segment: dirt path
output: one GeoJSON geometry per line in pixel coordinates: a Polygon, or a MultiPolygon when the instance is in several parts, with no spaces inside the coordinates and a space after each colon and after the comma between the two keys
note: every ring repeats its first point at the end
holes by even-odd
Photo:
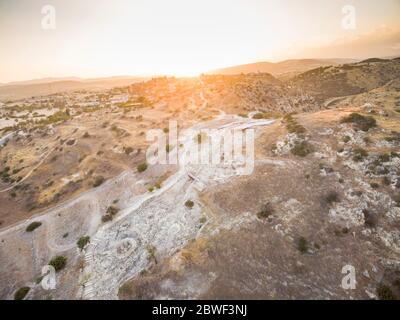
{"type": "MultiPolygon", "coordinates": [[[[118,218],[111,223],[102,226],[92,240],[85,257],[86,265],[83,278],[87,279],[85,286],[80,293],[82,298],[89,299],[118,299],[118,288],[123,282],[145,270],[151,264],[153,259],[162,259],[170,255],[183,246],[191,239],[195,238],[202,226],[200,222],[203,212],[203,206],[199,198],[199,192],[209,186],[223,182],[232,177],[239,175],[240,168],[223,162],[217,166],[199,164],[195,165],[181,161],[179,170],[165,181],[162,188],[151,194],[147,194],[140,198],[136,202],[119,214],[118,218]],[[184,205],[188,199],[196,204],[190,209],[184,205]]],[[[274,120],[258,120],[239,118],[230,114],[205,123],[198,124],[184,132],[180,142],[186,150],[191,150],[197,142],[193,138],[191,130],[210,129],[237,129],[241,130],[254,127],[270,125],[274,120]]]]}

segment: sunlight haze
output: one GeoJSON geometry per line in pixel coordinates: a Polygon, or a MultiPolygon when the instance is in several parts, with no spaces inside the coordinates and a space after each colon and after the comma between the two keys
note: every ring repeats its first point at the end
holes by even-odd
{"type": "Polygon", "coordinates": [[[181,76],[195,75],[217,68],[260,61],[275,61],[293,58],[363,58],[371,56],[392,56],[400,51],[400,29],[399,24],[400,4],[399,0],[367,1],[356,0],[352,1],[310,0],[306,1],[244,0],[197,1],[187,0],[156,1],[152,0],[80,1],[42,1],[0,0],[0,37],[1,41],[0,60],[0,82],[6,82],[36,78],[69,76],[90,77],[121,75],[148,75],[171,74],[181,76]],[[41,25],[42,16],[41,7],[47,4],[54,5],[56,12],[56,30],[42,30],[41,25]],[[342,7],[349,4],[355,5],[357,24],[355,30],[344,30],[341,25],[343,16],[342,7]]]}

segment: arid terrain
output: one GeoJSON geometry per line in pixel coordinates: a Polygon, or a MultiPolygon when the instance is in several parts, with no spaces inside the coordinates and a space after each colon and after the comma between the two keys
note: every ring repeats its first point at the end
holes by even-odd
{"type": "MultiPolygon", "coordinates": [[[[81,87],[26,95],[15,89],[19,96],[7,95],[5,86],[0,86],[6,97],[0,103],[0,299],[390,299],[400,299],[400,59],[375,59],[346,63],[338,61],[315,66],[311,60],[296,67],[294,61],[275,74],[263,72],[236,74],[234,68],[220,74],[207,74],[191,78],[160,77],[145,81],[98,88],[81,87]],[[255,140],[254,171],[249,175],[241,175],[241,168],[226,162],[215,165],[189,164],[150,164],[145,154],[151,143],[146,137],[150,129],[161,129],[168,135],[170,120],[178,123],[179,141],[167,145],[167,154],[179,154],[212,140],[213,136],[199,136],[202,130],[254,130],[255,140]],[[56,269],[56,287],[50,291],[42,287],[42,267],[49,264],[56,269]],[[353,266],[356,273],[355,289],[342,288],[343,266],[353,266]]],[[[38,83],[23,86],[44,86],[38,83]]]]}

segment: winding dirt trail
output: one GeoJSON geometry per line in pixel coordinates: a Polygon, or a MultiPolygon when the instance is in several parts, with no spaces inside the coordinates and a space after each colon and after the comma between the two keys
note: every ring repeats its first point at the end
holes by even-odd
{"type": "MultiPolygon", "coordinates": [[[[86,266],[83,277],[86,281],[83,289],[80,293],[84,299],[118,299],[118,288],[123,282],[145,270],[150,265],[152,258],[162,259],[174,253],[191,239],[195,238],[202,226],[199,222],[203,211],[202,204],[199,198],[199,193],[209,186],[224,182],[231,177],[238,176],[241,168],[231,163],[221,163],[217,165],[201,164],[192,164],[180,161],[178,171],[164,182],[162,188],[153,193],[144,195],[129,207],[119,214],[118,218],[111,223],[102,226],[93,238],[85,256],[86,266]],[[190,209],[184,205],[187,200],[194,201],[195,205],[190,209]]],[[[211,129],[222,130],[227,129],[238,130],[269,125],[275,121],[271,120],[256,120],[238,117],[231,115],[221,115],[214,120],[196,125],[184,132],[179,142],[185,149],[182,153],[182,158],[186,151],[193,150],[197,143],[193,135],[193,130],[211,129]]]]}
{"type": "MultiPolygon", "coordinates": [[[[206,210],[199,198],[200,192],[211,186],[225,182],[229,179],[241,174],[242,167],[232,162],[222,162],[216,165],[187,163],[184,158],[189,151],[199,147],[194,135],[198,130],[213,129],[215,134],[223,130],[242,130],[271,125],[275,120],[258,120],[222,113],[213,120],[199,123],[184,131],[179,137],[178,144],[171,152],[177,152],[181,145],[184,152],[179,152],[179,169],[163,183],[161,188],[153,192],[132,195],[133,185],[141,183],[136,174],[129,170],[122,173],[117,177],[109,180],[100,186],[34,216],[27,220],[0,230],[0,236],[20,234],[33,219],[43,223],[43,240],[52,254],[59,254],[65,252],[76,252],[76,242],[64,242],[61,238],[63,227],[71,224],[76,230],[74,236],[85,234],[90,235],[91,241],[85,252],[85,267],[80,276],[77,298],[90,299],[118,299],[118,288],[127,280],[135,276],[149,267],[154,259],[162,259],[171,255],[200,233],[204,226],[200,222],[206,210]],[[105,207],[114,199],[123,197],[122,192],[128,197],[115,219],[108,223],[102,225],[100,220],[105,207]],[[194,206],[190,209],[184,204],[188,200],[194,201],[194,206]],[[59,218],[61,213],[64,218],[59,218]]],[[[50,154],[50,151],[38,165],[50,154]]],[[[211,155],[216,150],[210,150],[211,155]]]]}

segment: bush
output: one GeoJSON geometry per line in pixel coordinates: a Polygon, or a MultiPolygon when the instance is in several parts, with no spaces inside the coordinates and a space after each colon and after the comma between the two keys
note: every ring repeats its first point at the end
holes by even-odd
{"type": "Polygon", "coordinates": [[[351,139],[351,137],[347,135],[343,137],[342,141],[345,143],[349,142],[351,139]]]}
{"type": "Polygon", "coordinates": [[[82,238],[81,236],[77,242],[77,245],[80,250],[84,250],[83,249],[90,241],[90,237],[88,236],[82,236],[82,238]]]}
{"type": "Polygon", "coordinates": [[[394,202],[395,202],[398,207],[400,207],[400,193],[397,194],[392,197],[394,198],[392,198],[394,202]]]}
{"type": "Polygon", "coordinates": [[[390,178],[389,178],[386,176],[382,178],[382,183],[383,185],[388,186],[392,183],[391,182],[390,178]]]}
{"type": "Polygon", "coordinates": [[[113,220],[113,216],[110,214],[105,214],[107,215],[103,215],[102,218],[102,222],[105,223],[109,221],[112,221],[113,220]]]}
{"type": "Polygon", "coordinates": [[[42,225],[42,223],[37,221],[35,222],[33,222],[27,226],[26,230],[27,232],[31,232],[33,231],[42,225]]]}
{"type": "Polygon", "coordinates": [[[383,153],[385,154],[380,154],[378,157],[378,161],[381,163],[389,162],[391,159],[391,155],[388,153],[383,153]]]}
{"type": "Polygon", "coordinates": [[[30,290],[30,287],[21,287],[23,288],[19,288],[15,293],[14,296],[14,300],[23,300],[26,296],[30,290]]]}
{"type": "Polygon", "coordinates": [[[147,168],[148,167],[146,163],[142,163],[138,165],[137,168],[138,172],[144,172],[147,168]]]}
{"type": "Polygon", "coordinates": [[[188,200],[185,202],[185,206],[189,208],[193,208],[194,204],[194,202],[190,200],[188,200]]]}
{"type": "Polygon", "coordinates": [[[292,133],[301,134],[306,132],[306,130],[302,125],[298,124],[296,120],[290,115],[286,115],[284,118],[285,124],[286,122],[286,127],[289,133],[292,133]]]}
{"type": "Polygon", "coordinates": [[[57,272],[63,269],[66,265],[66,261],[67,261],[65,257],[61,256],[55,256],[50,260],[49,265],[54,267],[55,271],[57,272]]]}
{"type": "Polygon", "coordinates": [[[264,119],[264,117],[263,113],[259,112],[259,113],[253,115],[253,119],[264,119]]]}
{"type": "Polygon", "coordinates": [[[106,214],[109,214],[113,216],[117,214],[119,211],[119,209],[118,208],[114,206],[109,206],[111,207],[108,207],[106,212],[108,213],[106,214]]]}
{"type": "Polygon", "coordinates": [[[357,162],[361,161],[366,157],[368,156],[368,152],[365,149],[358,147],[353,150],[353,161],[357,162]]]}
{"type": "Polygon", "coordinates": [[[97,176],[94,181],[93,183],[93,187],[97,187],[101,185],[105,180],[103,176],[97,176]]]}
{"type": "Polygon", "coordinates": [[[298,243],[298,249],[302,254],[307,253],[308,249],[308,242],[304,237],[300,237],[298,243]]]}
{"type": "Polygon", "coordinates": [[[304,141],[300,142],[296,142],[294,146],[291,150],[291,153],[297,156],[304,157],[313,152],[313,148],[312,147],[308,142],[304,141]]]}
{"type": "Polygon", "coordinates": [[[131,147],[124,147],[123,149],[126,155],[127,154],[128,156],[132,151],[133,153],[133,148],[131,147]]]}
{"type": "Polygon", "coordinates": [[[379,188],[379,184],[375,182],[371,182],[370,185],[372,189],[378,189],[379,188]]]}
{"type": "Polygon", "coordinates": [[[83,138],[89,138],[90,136],[88,132],[85,132],[83,136],[83,138]]]}
{"type": "Polygon", "coordinates": [[[377,126],[375,118],[371,116],[364,116],[357,113],[351,113],[350,115],[341,119],[341,123],[352,123],[354,124],[356,129],[364,131],[367,131],[372,128],[377,126]]]}
{"type": "Polygon", "coordinates": [[[392,291],[390,287],[386,285],[380,284],[377,289],[377,295],[380,300],[397,300],[397,298],[393,292],[392,291]]]}
{"type": "Polygon", "coordinates": [[[330,205],[336,202],[338,202],[340,201],[339,194],[335,191],[330,191],[325,197],[324,199],[326,203],[330,205]]]}
{"type": "Polygon", "coordinates": [[[259,219],[263,219],[267,218],[271,215],[272,215],[274,211],[270,203],[266,203],[257,214],[257,216],[259,219]]]}
{"type": "Polygon", "coordinates": [[[202,143],[202,136],[200,132],[198,135],[197,133],[196,140],[199,145],[200,144],[202,143]]]}
{"type": "Polygon", "coordinates": [[[364,221],[365,226],[369,228],[375,228],[377,224],[377,216],[373,213],[367,209],[363,209],[364,221]]]}

